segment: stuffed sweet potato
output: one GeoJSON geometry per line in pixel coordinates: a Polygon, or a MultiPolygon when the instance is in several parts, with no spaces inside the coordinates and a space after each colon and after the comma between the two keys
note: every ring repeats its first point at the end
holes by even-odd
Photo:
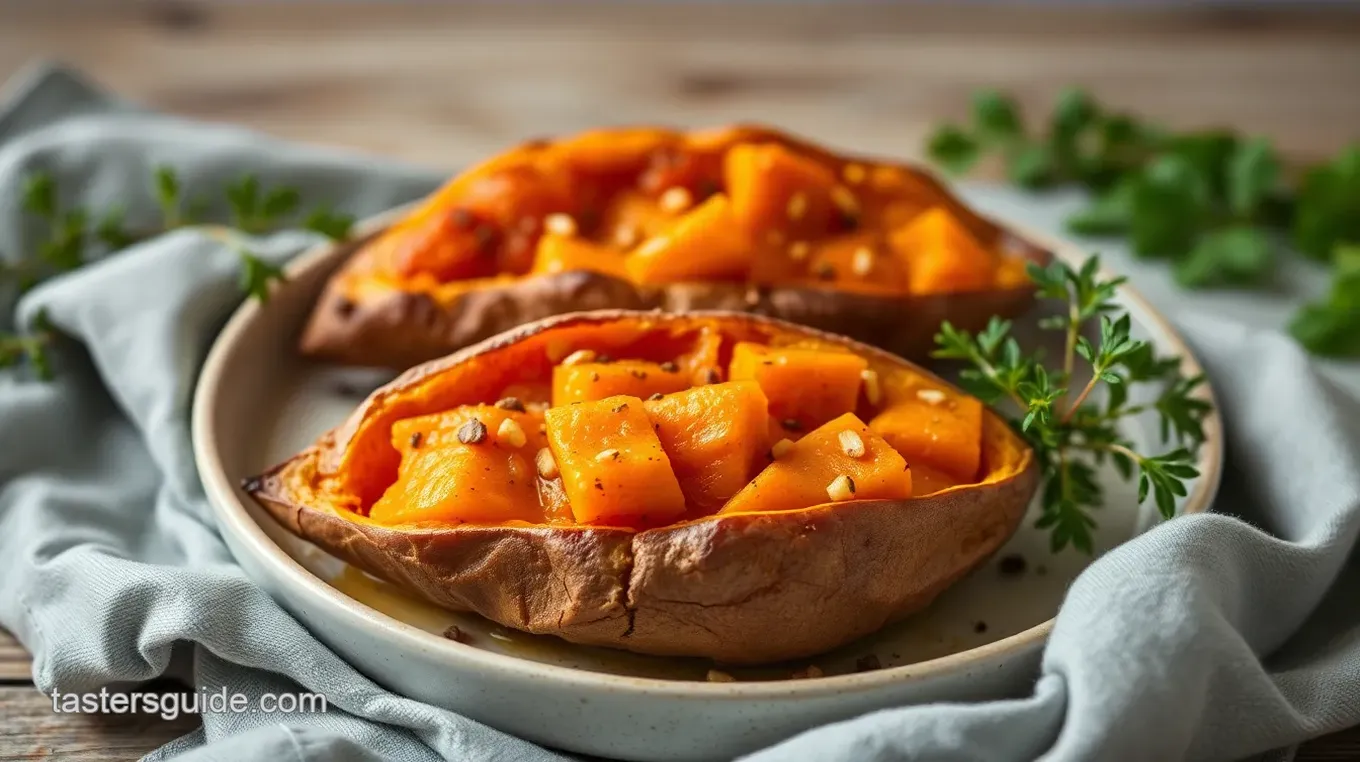
{"type": "Polygon", "coordinates": [[[941,319],[976,330],[993,314],[1008,316],[1022,311],[1033,297],[1023,270],[1027,261],[1046,261],[1048,254],[976,215],[919,168],[841,155],[765,127],[735,127],[686,133],[649,128],[592,131],[564,139],[526,143],[459,175],[397,222],[360,245],[332,278],[315,308],[301,344],[304,353],[346,363],[406,368],[524,323],[556,314],[593,309],[733,310],[768,315],[843,334],[912,358],[926,351],[941,319]]]}
{"type": "Polygon", "coordinates": [[[475,612],[506,626],[576,642],[657,654],[703,656],[730,663],[759,663],[813,655],[862,636],[921,608],[1011,536],[1037,484],[1033,454],[1002,420],[977,401],[901,358],[850,340],[772,319],[736,313],[667,314],[603,311],[549,318],[417,367],[371,394],[347,421],[297,456],[247,483],[245,488],[287,528],[359,567],[450,609],[475,612]]]}

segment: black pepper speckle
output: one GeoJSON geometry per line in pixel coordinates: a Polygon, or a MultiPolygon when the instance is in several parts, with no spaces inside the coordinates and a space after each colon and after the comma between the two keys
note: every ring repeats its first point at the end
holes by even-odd
{"type": "Polygon", "coordinates": [[[1025,559],[1020,554],[1008,554],[1000,559],[998,566],[1000,573],[1006,576],[1017,576],[1024,573],[1027,567],[1025,559]]]}

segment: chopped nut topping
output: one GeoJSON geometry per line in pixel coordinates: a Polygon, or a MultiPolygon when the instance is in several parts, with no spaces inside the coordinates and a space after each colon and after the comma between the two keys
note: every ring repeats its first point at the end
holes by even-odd
{"type": "Polygon", "coordinates": [[[614,243],[621,248],[633,248],[642,237],[637,227],[631,224],[622,224],[614,231],[614,243]]]}
{"type": "Polygon", "coordinates": [[[842,170],[842,177],[848,183],[854,185],[863,182],[866,178],[867,172],[864,166],[856,163],[849,163],[844,166],[842,170]]]}
{"type": "Polygon", "coordinates": [[[596,461],[601,461],[618,460],[620,457],[620,452],[616,449],[611,448],[599,452],[596,456],[596,461]]]}
{"type": "Polygon", "coordinates": [[[725,672],[714,669],[709,669],[705,678],[709,682],[720,682],[725,683],[736,682],[736,678],[725,672]]]}
{"type": "MultiPolygon", "coordinates": [[[[852,458],[859,458],[864,456],[866,452],[865,444],[859,434],[852,430],[842,430],[838,435],[838,438],[842,451],[848,456],[852,458]]],[[[851,489],[853,493],[853,486],[851,489]]]]}
{"type": "Polygon", "coordinates": [[[556,235],[568,237],[576,235],[578,229],[576,221],[570,215],[562,213],[554,213],[547,215],[544,219],[544,228],[549,232],[556,235]]]}
{"type": "Polygon", "coordinates": [[[518,448],[523,446],[526,442],[526,436],[521,426],[516,421],[511,418],[504,418],[497,430],[497,437],[500,442],[505,445],[512,448],[518,448]]]}
{"type": "Polygon", "coordinates": [[[857,217],[860,210],[860,205],[853,192],[844,186],[838,185],[832,189],[831,198],[839,211],[843,214],[852,217],[857,217]]]}
{"type": "Polygon", "coordinates": [[[834,502],[839,502],[849,500],[855,495],[855,485],[853,479],[847,475],[839,475],[828,485],[827,490],[828,497],[834,502]]]}
{"type": "Polygon", "coordinates": [[[802,261],[806,259],[810,252],[810,245],[805,241],[797,241],[790,244],[788,251],[790,257],[796,261],[802,261]]]}
{"type": "Polygon", "coordinates": [[[781,421],[782,428],[789,431],[801,431],[803,427],[801,423],[796,419],[792,418],[786,418],[781,421]]]}
{"type": "Polygon", "coordinates": [[[650,401],[654,401],[663,399],[664,395],[660,392],[656,392],[649,396],[648,399],[650,401]]]}
{"type": "Polygon", "coordinates": [[[815,274],[819,279],[828,281],[836,279],[836,272],[834,266],[827,262],[820,262],[815,269],[815,274]]]}
{"type": "Polygon", "coordinates": [[[421,447],[423,438],[423,434],[417,431],[410,436],[410,447],[413,449],[417,449],[421,447]]]}
{"type": "Polygon", "coordinates": [[[676,186],[668,189],[662,193],[658,201],[660,207],[663,211],[673,214],[681,212],[689,208],[693,203],[693,197],[687,188],[676,186]]]}
{"type": "Polygon", "coordinates": [[[795,221],[801,219],[807,211],[808,201],[806,194],[799,192],[792,195],[787,202],[786,211],[788,219],[795,221]]]}
{"type": "Polygon", "coordinates": [[[852,259],[852,270],[854,274],[860,277],[866,276],[872,271],[874,264],[874,253],[869,247],[860,247],[853,252],[852,259]]]}
{"type": "Polygon", "coordinates": [[[937,405],[945,401],[947,396],[944,392],[934,389],[919,389],[916,394],[917,398],[932,405],[937,405]]]}
{"type": "Polygon", "coordinates": [[[487,437],[487,427],[478,418],[473,418],[461,426],[457,432],[457,437],[460,442],[464,444],[476,444],[484,441],[487,437]]]}
{"type": "Polygon", "coordinates": [[[562,365],[569,366],[592,362],[596,359],[597,355],[594,351],[587,349],[582,349],[571,353],[564,358],[561,362],[562,365]]]}
{"type": "Polygon", "coordinates": [[[789,438],[783,438],[774,444],[769,452],[773,459],[778,459],[787,454],[794,444],[789,438]]]}
{"type": "Polygon", "coordinates": [[[518,412],[525,412],[526,410],[524,403],[519,398],[513,397],[505,397],[493,404],[496,408],[518,412]]]}
{"type": "Polygon", "coordinates": [[[557,478],[560,473],[556,462],[549,448],[545,447],[538,451],[535,458],[535,463],[538,473],[542,478],[551,480],[557,478]]]}
{"type": "Polygon", "coordinates": [[[866,399],[871,405],[878,405],[882,397],[882,393],[880,381],[878,373],[872,370],[866,369],[860,373],[866,399]]]}
{"type": "Polygon", "coordinates": [[[451,625],[442,632],[443,637],[459,643],[468,643],[470,639],[468,635],[456,625],[451,625]]]}
{"type": "Polygon", "coordinates": [[[668,361],[661,363],[660,367],[662,371],[670,373],[678,372],[678,367],[676,363],[671,361],[668,361]]]}

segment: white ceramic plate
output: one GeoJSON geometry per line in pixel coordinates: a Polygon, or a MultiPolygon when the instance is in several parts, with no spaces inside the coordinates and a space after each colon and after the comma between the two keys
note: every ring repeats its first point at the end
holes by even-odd
{"type": "MultiPolygon", "coordinates": [[[[1071,550],[1053,556],[1031,516],[995,559],[948,591],[925,612],[830,654],[797,664],[735,671],[738,683],[708,683],[704,660],[639,656],[512,632],[472,615],[459,615],[433,608],[345,564],[283,530],[237,488],[241,480],[289,457],[343,419],[384,376],[303,362],[294,352],[297,335],[326,277],[353,246],[319,249],[300,258],[288,270],[289,278],[265,305],[248,302],[231,318],[210,352],[197,387],[192,430],[198,466],[225,540],[247,573],[322,640],[372,679],[396,692],[451,709],[544,745],[607,757],[646,760],[725,759],[776,742],[807,728],[885,707],[928,701],[981,699],[1023,693],[1036,672],[1039,653],[1068,584],[1092,560],[1071,550]],[[794,669],[817,665],[826,677],[791,680],[794,669]],[[468,636],[463,643],[441,636],[453,624],[468,636]],[[857,672],[859,661],[873,656],[882,668],[857,672]]],[[[1109,503],[1099,512],[1098,554],[1154,524],[1154,510],[1137,505],[1131,488],[1105,470],[1109,503]]],[[[1120,295],[1139,332],[1161,351],[1185,357],[1185,372],[1199,372],[1198,365],[1166,321],[1128,289],[1120,295]]],[[[1217,418],[1208,421],[1199,477],[1179,510],[1204,510],[1217,487],[1223,446],[1217,418]]],[[[1156,443],[1152,421],[1140,420],[1125,432],[1138,443],[1156,443]]],[[[1068,260],[1082,256],[1068,245],[1025,234],[1068,260]]],[[[1017,322],[1017,329],[1040,341],[1031,316],[1017,322]]],[[[395,212],[367,222],[369,234],[388,223],[395,212]]]]}

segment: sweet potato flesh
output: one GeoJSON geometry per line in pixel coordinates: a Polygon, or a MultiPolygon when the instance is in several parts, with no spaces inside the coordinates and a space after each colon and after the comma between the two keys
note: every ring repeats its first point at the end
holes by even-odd
{"type": "Polygon", "coordinates": [[[1003,252],[998,232],[952,198],[940,185],[914,169],[845,156],[763,127],[734,127],[715,131],[687,133],[656,129],[598,130],[563,139],[521,145],[454,178],[415,211],[363,248],[366,266],[346,275],[357,295],[365,282],[447,296],[450,283],[589,270],[643,287],[682,282],[727,282],[898,295],[970,292],[1024,287],[1023,258],[1003,252]]]}
{"type": "Polygon", "coordinates": [[[687,319],[674,329],[638,316],[613,323],[568,324],[489,349],[373,397],[353,424],[341,459],[314,490],[333,492],[336,502],[384,526],[515,523],[643,528],[667,525],[721,513],[787,511],[849,501],[901,499],[986,480],[988,471],[982,403],[888,356],[861,354],[835,342],[781,334],[713,317],[687,319]]]}

